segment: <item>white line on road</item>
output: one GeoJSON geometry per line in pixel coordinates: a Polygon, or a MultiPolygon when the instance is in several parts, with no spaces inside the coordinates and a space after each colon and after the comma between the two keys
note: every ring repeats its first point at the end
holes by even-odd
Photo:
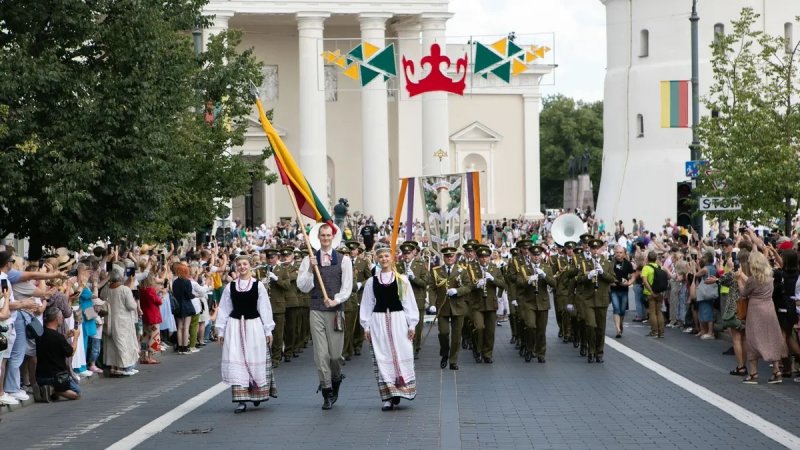
{"type": "Polygon", "coordinates": [[[788,431],[752,412],[673,371],[632,349],[616,341],[606,339],[606,345],[630,358],[641,365],[713,406],[737,420],[753,428],[769,438],[791,449],[800,449],[800,438],[788,431]]]}
{"type": "Polygon", "coordinates": [[[108,448],[110,450],[127,450],[135,447],[156,434],[162,431],[173,423],[191,412],[230,387],[226,384],[221,382],[215,385],[147,424],[124,438],[108,448]]]}

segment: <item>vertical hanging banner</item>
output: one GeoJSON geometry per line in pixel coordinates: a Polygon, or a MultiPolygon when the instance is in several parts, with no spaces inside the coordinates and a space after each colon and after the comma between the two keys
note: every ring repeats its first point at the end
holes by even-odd
{"type": "Polygon", "coordinates": [[[660,81],[661,101],[661,128],[689,128],[689,81],[683,80],[677,81],[660,81]]]}
{"type": "Polygon", "coordinates": [[[397,239],[399,232],[400,215],[401,215],[409,180],[408,178],[404,178],[401,182],[400,190],[395,211],[390,244],[392,255],[396,256],[397,239]]]}
{"type": "Polygon", "coordinates": [[[463,174],[437,176],[420,177],[420,191],[424,202],[423,207],[425,224],[430,238],[430,247],[437,253],[441,253],[441,247],[454,246],[458,247],[461,234],[462,214],[462,198],[463,174]]]}
{"type": "Polygon", "coordinates": [[[471,238],[481,241],[482,237],[481,228],[481,217],[480,194],[480,172],[468,172],[466,174],[468,207],[470,223],[471,238]]]}
{"type": "Polygon", "coordinates": [[[408,196],[406,204],[406,221],[405,240],[409,241],[413,239],[413,221],[415,182],[415,178],[408,178],[408,187],[407,194],[408,196]]]}

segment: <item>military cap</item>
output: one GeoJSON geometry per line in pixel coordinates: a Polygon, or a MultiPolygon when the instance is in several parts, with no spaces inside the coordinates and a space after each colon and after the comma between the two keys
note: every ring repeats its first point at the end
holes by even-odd
{"type": "Polygon", "coordinates": [[[464,250],[476,250],[477,246],[481,245],[479,241],[475,239],[468,239],[465,244],[461,245],[464,250]]]}
{"type": "Polygon", "coordinates": [[[538,245],[533,245],[528,248],[528,251],[533,255],[541,255],[544,251],[543,247],[542,247],[538,245]]]}
{"type": "Polygon", "coordinates": [[[346,246],[343,245],[335,249],[337,252],[343,255],[349,255],[350,253],[350,249],[346,246]]]}
{"type": "Polygon", "coordinates": [[[586,234],[582,234],[579,239],[581,244],[588,244],[590,240],[594,239],[594,237],[593,235],[589,233],[584,233],[586,234]]]}
{"type": "Polygon", "coordinates": [[[574,249],[579,245],[575,242],[573,241],[568,241],[564,243],[563,247],[566,249],[574,249]]]}
{"type": "Polygon", "coordinates": [[[404,253],[409,253],[413,251],[414,250],[418,250],[419,248],[416,242],[412,241],[404,241],[400,246],[400,250],[404,253]]]}
{"type": "Polygon", "coordinates": [[[361,244],[357,241],[353,240],[349,240],[344,243],[344,245],[350,250],[359,249],[361,244]]]}
{"type": "Polygon", "coordinates": [[[485,245],[479,245],[475,247],[476,253],[477,251],[477,256],[481,257],[484,256],[491,256],[492,252],[491,248],[489,246],[485,245]]]}
{"type": "Polygon", "coordinates": [[[455,247],[445,247],[441,249],[441,253],[445,256],[452,256],[456,254],[457,250],[455,247]]]}
{"type": "Polygon", "coordinates": [[[526,249],[530,247],[533,244],[528,240],[518,240],[515,245],[518,248],[526,249]]]}
{"type": "Polygon", "coordinates": [[[269,248],[269,249],[264,250],[264,254],[269,258],[276,256],[280,253],[279,252],[278,250],[273,248],[269,248]]]}
{"type": "Polygon", "coordinates": [[[512,247],[509,251],[512,256],[517,256],[519,253],[519,248],[515,247],[513,249],[512,247]]]}
{"type": "Polygon", "coordinates": [[[602,240],[598,239],[593,239],[588,242],[589,247],[593,249],[598,249],[602,247],[603,247],[604,243],[602,240]]]}
{"type": "Polygon", "coordinates": [[[295,250],[291,247],[284,247],[280,249],[279,250],[279,251],[282,256],[286,256],[292,254],[294,251],[295,250]]]}

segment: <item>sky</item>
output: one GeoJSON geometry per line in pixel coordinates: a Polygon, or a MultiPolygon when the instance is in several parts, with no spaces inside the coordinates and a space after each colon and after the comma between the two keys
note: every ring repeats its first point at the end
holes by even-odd
{"type": "Polygon", "coordinates": [[[560,93],[573,98],[588,101],[602,100],[606,61],[606,43],[605,8],[599,0],[451,0],[449,10],[456,15],[447,22],[447,36],[505,35],[512,31],[519,35],[538,33],[554,33],[554,58],[557,65],[552,85],[542,86],[542,94],[547,95],[560,93]]]}

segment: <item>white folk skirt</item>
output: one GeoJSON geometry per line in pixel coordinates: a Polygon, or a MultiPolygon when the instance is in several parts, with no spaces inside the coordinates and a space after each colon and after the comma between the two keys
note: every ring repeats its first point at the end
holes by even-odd
{"type": "Polygon", "coordinates": [[[269,396],[276,397],[276,392],[272,370],[270,350],[267,344],[263,324],[260,318],[243,320],[230,318],[225,329],[225,339],[223,347],[221,368],[223,381],[232,386],[232,396],[234,402],[254,401],[262,401],[267,400],[269,396]]]}
{"type": "Polygon", "coordinates": [[[415,373],[413,358],[413,343],[408,338],[408,324],[403,310],[389,313],[372,313],[369,327],[373,356],[374,372],[377,380],[380,396],[383,401],[389,400],[393,397],[400,397],[408,399],[414,399],[416,395],[415,373]]]}

